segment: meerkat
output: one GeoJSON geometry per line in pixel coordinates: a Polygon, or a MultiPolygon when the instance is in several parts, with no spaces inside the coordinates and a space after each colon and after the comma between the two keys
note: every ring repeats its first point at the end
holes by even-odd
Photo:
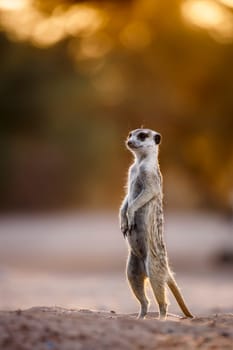
{"type": "Polygon", "coordinates": [[[126,146],[133,154],[135,158],[134,162],[130,167],[128,172],[127,193],[120,209],[120,227],[122,232],[128,243],[129,249],[129,253],[126,270],[128,280],[132,290],[140,304],[140,310],[137,318],[144,318],[148,310],[148,300],[145,293],[145,283],[148,278],[154,295],[159,307],[159,311],[160,319],[166,320],[168,304],[166,293],[166,286],[168,286],[174,295],[181,309],[186,317],[194,318],[187,307],[169,266],[167,252],[164,240],[164,226],[163,203],[162,179],[158,159],[158,151],[161,140],[161,136],[159,133],[149,129],[137,129],[130,132],[126,141],[126,146]]]}

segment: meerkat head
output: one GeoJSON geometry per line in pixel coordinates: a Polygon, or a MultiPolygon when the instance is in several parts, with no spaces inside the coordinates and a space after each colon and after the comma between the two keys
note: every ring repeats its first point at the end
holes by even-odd
{"type": "Polygon", "coordinates": [[[158,150],[158,145],[160,144],[161,140],[161,136],[159,133],[149,129],[137,129],[130,132],[126,141],[126,145],[128,149],[136,155],[145,155],[158,150]]]}

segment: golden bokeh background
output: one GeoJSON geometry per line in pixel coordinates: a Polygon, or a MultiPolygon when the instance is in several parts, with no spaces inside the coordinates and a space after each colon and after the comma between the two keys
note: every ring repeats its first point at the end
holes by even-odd
{"type": "Polygon", "coordinates": [[[190,0],[163,1],[147,0],[124,1],[0,0],[0,63],[1,159],[0,206],[2,211],[67,209],[82,208],[117,208],[122,198],[126,171],[130,158],[124,147],[124,140],[129,130],[142,125],[160,131],[163,136],[160,158],[165,181],[165,205],[172,209],[213,209],[231,211],[233,198],[233,97],[232,61],[233,49],[233,0],[208,1],[190,0]]]}

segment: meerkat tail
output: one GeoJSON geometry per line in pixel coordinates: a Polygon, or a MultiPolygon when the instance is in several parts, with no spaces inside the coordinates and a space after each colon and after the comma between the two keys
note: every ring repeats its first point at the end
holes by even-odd
{"type": "Polygon", "coordinates": [[[181,309],[185,315],[186,316],[190,318],[192,318],[194,317],[191,313],[186,305],[182,295],[173,276],[170,273],[167,282],[168,285],[175,298],[181,309]]]}

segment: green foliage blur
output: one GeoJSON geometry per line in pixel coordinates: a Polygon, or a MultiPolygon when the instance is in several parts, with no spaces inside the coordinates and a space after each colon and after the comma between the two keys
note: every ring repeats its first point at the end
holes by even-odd
{"type": "MultiPolygon", "coordinates": [[[[170,209],[201,209],[230,210],[233,204],[233,37],[213,20],[202,26],[189,22],[189,9],[182,7],[187,1],[176,0],[172,1],[60,1],[18,0],[10,7],[13,2],[0,1],[0,208],[1,212],[86,209],[117,209],[123,197],[127,168],[132,157],[125,148],[124,141],[130,129],[144,126],[161,132],[163,139],[160,151],[161,168],[164,176],[165,206],[170,209]],[[184,17],[184,9],[188,15],[184,17]]],[[[232,16],[232,8],[219,1],[217,5],[227,11],[227,16],[232,16]]]]}

